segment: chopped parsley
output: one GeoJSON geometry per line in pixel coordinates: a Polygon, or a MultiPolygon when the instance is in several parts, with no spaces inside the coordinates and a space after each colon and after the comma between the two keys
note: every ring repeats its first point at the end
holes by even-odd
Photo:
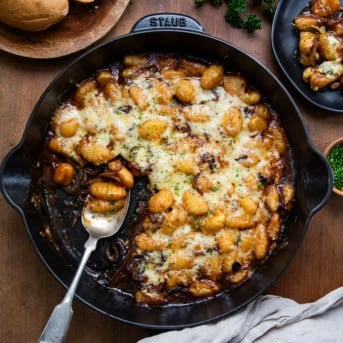
{"type": "Polygon", "coordinates": [[[334,181],[334,185],[337,189],[342,190],[343,190],[343,144],[339,144],[334,147],[333,148],[328,155],[328,160],[331,166],[333,171],[334,181]]]}
{"type": "Polygon", "coordinates": [[[194,217],[194,219],[192,223],[192,227],[195,228],[197,228],[201,226],[201,219],[197,217],[194,217]]]}
{"type": "Polygon", "coordinates": [[[235,240],[235,242],[234,240],[235,245],[240,245],[238,244],[242,241],[241,236],[242,235],[238,235],[235,240]]]}
{"type": "Polygon", "coordinates": [[[180,190],[180,186],[178,182],[174,187],[174,189],[176,193],[176,195],[179,195],[180,190]]]}
{"type": "Polygon", "coordinates": [[[329,70],[328,68],[325,72],[327,73],[325,74],[332,75],[334,74],[334,71],[331,67],[329,70]]]}
{"type": "Polygon", "coordinates": [[[220,188],[220,183],[218,180],[216,184],[212,189],[212,192],[217,192],[220,188]]]}

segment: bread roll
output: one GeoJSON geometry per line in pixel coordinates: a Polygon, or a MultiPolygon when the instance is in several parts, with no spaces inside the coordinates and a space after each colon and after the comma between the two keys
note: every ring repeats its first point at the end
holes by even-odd
{"type": "Polygon", "coordinates": [[[14,27],[27,31],[41,31],[60,21],[68,14],[69,8],[69,4],[68,0],[0,0],[0,21],[14,27]]]}

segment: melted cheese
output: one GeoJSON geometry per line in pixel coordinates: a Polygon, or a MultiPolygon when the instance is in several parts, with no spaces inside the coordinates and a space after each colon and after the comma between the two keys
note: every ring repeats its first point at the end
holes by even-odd
{"type": "MultiPolygon", "coordinates": [[[[264,207],[265,197],[262,187],[249,188],[245,180],[251,175],[256,179],[259,173],[266,170],[272,174],[272,169],[280,157],[275,145],[266,149],[256,143],[261,139],[260,132],[250,132],[247,125],[251,117],[245,113],[250,107],[237,96],[227,93],[221,85],[209,91],[200,87],[200,79],[196,77],[189,78],[195,89],[195,97],[191,105],[182,106],[173,101],[168,105],[176,111],[174,116],[167,115],[163,106],[158,103],[158,94],[154,84],[157,79],[163,78],[157,71],[154,76],[145,72],[137,75],[130,83],[138,86],[142,89],[148,104],[147,110],[141,111],[130,97],[126,97],[119,92],[115,104],[105,98],[102,92],[92,91],[87,95],[85,107],[81,109],[69,104],[57,110],[52,120],[55,136],[65,147],[66,154],[78,161],[83,161],[77,152],[77,146],[83,137],[89,135],[96,144],[110,148],[116,155],[120,155],[138,168],[148,174],[151,190],[169,189],[174,193],[175,205],[182,205],[182,197],[185,191],[194,189],[194,176],[181,172],[175,168],[177,162],[191,158],[196,162],[202,175],[207,177],[212,181],[213,188],[201,195],[208,205],[210,215],[219,207],[227,208],[233,217],[246,214],[238,202],[247,195],[256,202],[259,208],[264,207]],[[239,108],[243,117],[243,129],[235,138],[227,135],[222,125],[223,116],[232,105],[239,108]],[[159,140],[151,141],[143,139],[139,134],[139,127],[145,120],[160,119],[168,125],[159,140]],[[59,126],[61,122],[74,117],[79,121],[79,128],[73,137],[65,138],[60,135],[59,126]],[[208,120],[200,121],[186,121],[183,111],[196,115],[200,113],[208,115],[208,120]],[[246,167],[241,163],[252,154],[260,159],[254,166],[246,167]]],[[[165,280],[165,273],[170,270],[170,264],[173,254],[170,244],[177,239],[186,237],[182,250],[186,256],[193,256],[192,272],[195,276],[200,271],[208,256],[219,256],[215,234],[198,232],[199,228],[188,223],[177,228],[171,235],[166,235],[157,230],[148,232],[152,239],[165,243],[163,251],[145,251],[137,248],[137,253],[145,256],[144,269],[145,285],[156,286],[165,280]]],[[[251,256],[252,249],[239,254],[247,255],[251,256]]],[[[172,88],[172,83],[169,79],[163,81],[172,88]]]]}

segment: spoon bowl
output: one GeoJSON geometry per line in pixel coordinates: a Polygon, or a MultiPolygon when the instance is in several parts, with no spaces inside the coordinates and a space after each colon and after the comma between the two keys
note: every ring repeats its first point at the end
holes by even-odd
{"type": "Polygon", "coordinates": [[[90,236],[98,239],[103,238],[109,237],[113,235],[118,232],[122,225],[126,217],[130,202],[130,193],[129,191],[126,197],[125,204],[121,209],[114,213],[107,213],[101,214],[99,213],[95,214],[91,211],[89,206],[90,202],[86,200],[86,204],[82,210],[81,219],[83,226],[90,236]]]}

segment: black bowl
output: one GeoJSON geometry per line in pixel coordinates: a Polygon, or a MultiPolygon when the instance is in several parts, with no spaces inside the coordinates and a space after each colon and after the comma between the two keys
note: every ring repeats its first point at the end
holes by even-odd
{"type": "Polygon", "coordinates": [[[299,40],[298,35],[292,24],[294,19],[304,8],[308,6],[310,0],[300,0],[296,1],[284,0],[280,0],[275,13],[272,28],[271,39],[274,55],[279,65],[294,87],[309,101],[313,104],[328,111],[343,113],[343,92],[339,90],[327,90],[313,91],[308,84],[302,80],[303,68],[298,59],[298,44],[299,40]]]}
{"type": "MultiPolygon", "coordinates": [[[[111,317],[133,325],[158,329],[173,329],[194,326],[220,318],[229,314],[248,303],[268,288],[288,265],[302,242],[312,215],[325,205],[330,195],[332,188],[332,174],[328,162],[311,144],[299,111],[285,88],[265,67],[246,53],[226,42],[212,37],[202,32],[201,26],[191,18],[179,15],[161,14],[143,18],[134,28],[135,32],[116,38],[89,51],[77,59],[53,80],[36,105],[27,124],[21,143],[8,154],[2,164],[0,172],[1,190],[5,198],[22,216],[27,232],[38,254],[51,273],[66,289],[73,278],[86,236],[81,227],[72,230],[76,244],[72,246],[66,241],[61,240],[61,254],[50,248],[48,241],[40,236],[43,225],[32,203],[28,201],[31,178],[31,167],[39,154],[51,115],[58,105],[79,82],[91,75],[97,70],[120,59],[127,54],[146,52],[176,52],[223,63],[227,69],[239,71],[247,75],[264,95],[279,114],[290,143],[294,152],[294,165],[296,172],[296,202],[290,215],[285,233],[288,244],[279,250],[241,286],[222,293],[210,299],[187,305],[171,305],[163,307],[151,308],[137,305],[133,299],[115,289],[108,289],[98,282],[96,272],[91,262],[82,277],[77,292],[78,298],[91,307],[111,317]]],[[[54,219],[54,212],[52,208],[51,216],[53,229],[62,231],[62,238],[64,228],[59,228],[61,223],[58,217],[54,219]]],[[[296,275],[293,284],[296,285],[296,275]]]]}

